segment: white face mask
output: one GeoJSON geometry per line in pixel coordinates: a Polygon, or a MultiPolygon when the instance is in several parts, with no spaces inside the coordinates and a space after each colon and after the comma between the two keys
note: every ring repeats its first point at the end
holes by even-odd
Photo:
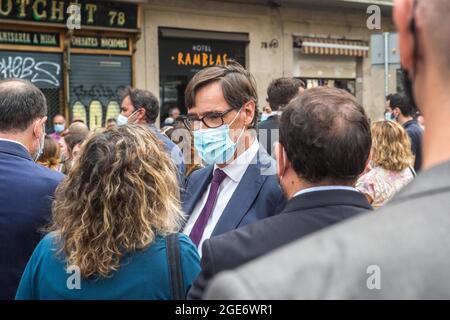
{"type": "Polygon", "coordinates": [[[124,116],[121,114],[120,113],[117,119],[117,125],[120,126],[126,125],[128,122],[128,117],[124,116]]]}
{"type": "Polygon", "coordinates": [[[131,115],[127,117],[122,115],[123,114],[119,114],[118,118],[117,119],[117,125],[120,126],[128,124],[129,119],[136,113],[140,110],[138,109],[139,110],[135,110],[131,115]]]}
{"type": "Polygon", "coordinates": [[[45,134],[45,124],[43,124],[43,129],[42,127],[43,132],[41,138],[39,140],[39,144],[38,149],[36,153],[33,158],[35,162],[36,162],[43,153],[44,152],[45,134]]]}

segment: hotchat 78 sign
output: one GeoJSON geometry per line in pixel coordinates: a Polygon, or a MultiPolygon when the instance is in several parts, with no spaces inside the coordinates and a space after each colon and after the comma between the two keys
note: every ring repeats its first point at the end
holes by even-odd
{"type": "MultiPolygon", "coordinates": [[[[65,26],[67,21],[71,16],[71,11],[67,9],[75,2],[72,0],[0,0],[0,20],[6,19],[19,21],[28,21],[60,24],[65,26]]],[[[137,4],[129,3],[105,1],[85,0],[78,0],[79,13],[81,20],[81,28],[90,26],[103,27],[137,29],[137,16],[138,8],[137,4]]]]}

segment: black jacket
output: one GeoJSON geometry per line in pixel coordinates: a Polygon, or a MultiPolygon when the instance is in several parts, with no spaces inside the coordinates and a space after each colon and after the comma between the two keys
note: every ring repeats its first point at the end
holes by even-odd
{"type": "Polygon", "coordinates": [[[221,271],[233,269],[288,243],[309,234],[361,213],[372,209],[365,196],[358,192],[347,190],[325,190],[301,194],[291,199],[286,205],[285,209],[278,215],[267,218],[230,232],[212,238],[204,242],[202,250],[201,272],[188,293],[188,299],[201,299],[210,280],[221,271]]]}
{"type": "Polygon", "coordinates": [[[258,140],[263,147],[264,147],[268,154],[274,157],[274,150],[273,152],[275,142],[278,142],[279,138],[279,119],[280,119],[278,115],[272,115],[268,119],[264,121],[259,123],[258,128],[258,140]]]}
{"type": "Polygon", "coordinates": [[[411,149],[413,154],[415,158],[414,168],[416,172],[420,172],[422,165],[422,149],[423,131],[416,120],[411,120],[403,124],[403,126],[407,133],[410,138],[411,144],[411,149]]]}

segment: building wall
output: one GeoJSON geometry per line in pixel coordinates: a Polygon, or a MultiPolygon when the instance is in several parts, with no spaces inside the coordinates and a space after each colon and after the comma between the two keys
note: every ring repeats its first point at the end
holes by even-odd
{"type": "MultiPolygon", "coordinates": [[[[158,27],[168,27],[230,32],[244,32],[249,34],[249,41],[247,66],[257,81],[259,99],[261,108],[266,97],[266,89],[272,79],[283,76],[294,76],[294,60],[293,39],[294,35],[309,36],[326,36],[330,35],[350,39],[370,41],[371,31],[366,28],[367,15],[364,10],[347,9],[343,11],[321,7],[280,8],[276,9],[267,6],[230,3],[202,0],[185,1],[175,0],[149,0],[143,7],[143,34],[137,44],[136,61],[136,86],[147,88],[159,96],[158,27]],[[262,48],[261,42],[269,43],[273,39],[277,39],[279,43],[278,48],[262,48]]],[[[373,120],[382,117],[384,105],[384,68],[372,68],[369,58],[364,58],[357,65],[357,78],[358,98],[373,120]]],[[[393,27],[391,19],[383,17],[381,31],[392,31],[393,27]]],[[[391,76],[391,92],[395,91],[395,69],[391,76]]]]}

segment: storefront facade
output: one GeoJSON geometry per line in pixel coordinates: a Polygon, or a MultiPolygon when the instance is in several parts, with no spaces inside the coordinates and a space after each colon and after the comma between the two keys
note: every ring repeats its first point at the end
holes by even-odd
{"type": "MultiPolygon", "coordinates": [[[[267,87],[274,78],[285,76],[298,77],[305,80],[309,86],[324,85],[333,86],[345,89],[354,94],[373,119],[381,117],[384,105],[384,77],[383,68],[372,68],[370,60],[370,34],[394,30],[389,8],[383,10],[380,30],[369,30],[366,25],[368,16],[366,12],[367,6],[347,4],[343,8],[339,8],[317,4],[312,1],[286,1],[286,6],[282,0],[280,6],[270,5],[265,1],[208,1],[196,0],[187,2],[174,0],[170,2],[153,0],[143,4],[143,34],[137,45],[136,63],[144,67],[137,70],[136,85],[150,90],[160,96],[163,118],[168,107],[175,104],[184,111],[184,86],[194,72],[203,67],[203,62],[193,61],[197,54],[212,54],[213,60],[224,51],[239,56],[240,61],[248,68],[255,78],[258,86],[259,108],[263,107],[265,101],[267,87]],[[221,42],[225,36],[227,47],[221,47],[221,42]]],[[[390,79],[390,93],[396,90],[396,70],[391,70],[390,79]]]]}
{"type": "Polygon", "coordinates": [[[294,61],[293,76],[300,78],[306,83],[308,88],[320,86],[324,86],[340,88],[346,90],[356,96],[356,86],[358,65],[361,65],[363,59],[368,57],[369,46],[367,42],[355,40],[324,38],[298,37],[294,37],[294,61]]]}
{"type": "Polygon", "coordinates": [[[246,65],[246,49],[248,42],[248,34],[244,33],[229,33],[202,31],[185,29],[165,28],[160,27],[158,31],[159,63],[159,78],[161,109],[162,119],[167,114],[170,107],[175,106],[179,107],[182,113],[186,113],[186,109],[184,103],[184,92],[187,84],[194,74],[203,68],[223,64],[227,64],[230,59],[237,61],[245,67],[246,65]]]}
{"type": "Polygon", "coordinates": [[[30,0],[26,1],[7,1],[1,1],[0,12],[0,79],[11,78],[20,78],[29,80],[43,91],[47,99],[49,120],[57,113],[64,114],[69,121],[80,120],[84,122],[92,129],[104,126],[108,118],[116,118],[120,110],[119,94],[121,89],[134,84],[134,56],[136,42],[140,35],[140,6],[136,3],[93,1],[95,0],[80,0],[78,5],[81,21],[74,20],[74,12],[68,9],[73,1],[30,0]]]}

